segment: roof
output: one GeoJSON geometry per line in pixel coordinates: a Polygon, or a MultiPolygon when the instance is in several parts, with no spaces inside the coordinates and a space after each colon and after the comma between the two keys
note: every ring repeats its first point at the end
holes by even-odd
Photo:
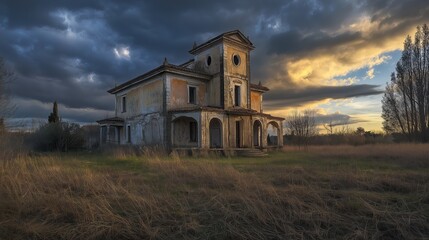
{"type": "Polygon", "coordinates": [[[256,110],[243,108],[223,109],[219,107],[201,106],[192,106],[190,107],[185,107],[173,109],[168,111],[170,113],[188,112],[201,111],[221,112],[224,113],[231,115],[257,115],[267,117],[268,119],[281,120],[281,121],[286,119],[281,117],[276,117],[269,114],[258,112],[256,110]]]}
{"type": "Polygon", "coordinates": [[[194,59],[191,59],[177,66],[182,67],[187,67],[192,63],[194,62],[194,59]]]}
{"type": "Polygon", "coordinates": [[[264,113],[260,113],[258,114],[266,117],[269,119],[281,120],[282,121],[286,119],[282,117],[280,117],[272,116],[272,115],[264,113]]]}
{"type": "Polygon", "coordinates": [[[209,111],[220,112],[224,112],[228,114],[237,115],[250,115],[255,114],[258,112],[256,110],[243,108],[224,109],[219,107],[201,106],[194,106],[190,107],[186,107],[173,109],[168,112],[184,112],[203,111],[209,111]]]}
{"type": "Polygon", "coordinates": [[[206,80],[208,80],[212,78],[212,76],[206,73],[180,66],[175,66],[177,65],[170,64],[165,60],[163,65],[160,66],[145,73],[130,80],[111,89],[106,92],[113,94],[131,87],[142,82],[149,80],[150,78],[165,72],[176,73],[177,73],[206,80]]]}
{"type": "Polygon", "coordinates": [[[251,83],[250,85],[250,89],[253,90],[264,92],[269,91],[269,88],[268,88],[264,86],[259,83],[260,84],[253,84],[251,83]]]}
{"type": "Polygon", "coordinates": [[[233,115],[248,115],[250,114],[251,115],[259,113],[256,110],[243,108],[234,108],[232,109],[226,109],[226,113],[233,115]]]}
{"type": "Polygon", "coordinates": [[[240,45],[246,47],[251,50],[255,48],[252,42],[242,33],[238,30],[234,30],[232,31],[226,32],[219,35],[199,45],[195,44],[191,50],[188,52],[195,55],[196,53],[200,52],[206,48],[211,46],[217,43],[222,40],[226,40],[226,41],[240,45]],[[236,39],[229,37],[233,35],[237,35],[241,38],[242,42],[236,39]]]}
{"type": "Polygon", "coordinates": [[[119,117],[110,117],[112,118],[108,118],[96,121],[97,123],[102,124],[107,124],[105,123],[114,124],[122,124],[124,123],[124,119],[119,117]]]}
{"type": "Polygon", "coordinates": [[[224,109],[223,109],[219,107],[201,106],[190,106],[192,107],[188,107],[176,108],[168,111],[171,112],[185,112],[202,111],[209,111],[224,112],[224,109]]]}

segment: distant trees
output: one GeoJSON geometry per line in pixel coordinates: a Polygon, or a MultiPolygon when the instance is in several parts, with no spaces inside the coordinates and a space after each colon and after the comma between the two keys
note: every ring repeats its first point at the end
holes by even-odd
{"type": "Polygon", "coordinates": [[[426,24],[421,27],[418,25],[413,42],[410,36],[407,36],[405,40],[401,58],[397,63],[396,70],[391,76],[391,81],[387,84],[382,102],[382,116],[384,120],[383,125],[384,130],[389,133],[400,133],[406,136],[408,140],[426,142],[429,140],[429,29],[426,24]]]}
{"type": "Polygon", "coordinates": [[[365,129],[362,127],[358,127],[355,132],[356,135],[363,136],[365,133],[365,129]]]}
{"type": "Polygon", "coordinates": [[[316,112],[313,110],[306,110],[302,112],[296,111],[291,115],[286,118],[286,129],[290,134],[294,143],[300,146],[303,145],[308,145],[310,141],[311,137],[312,137],[318,134],[318,129],[315,117],[316,112]]]}
{"type": "Polygon", "coordinates": [[[36,150],[45,151],[61,151],[66,152],[71,150],[75,150],[83,148],[85,141],[84,131],[81,128],[79,124],[74,123],[60,122],[54,123],[48,123],[42,126],[33,134],[32,138],[33,146],[36,150]]]}
{"type": "Polygon", "coordinates": [[[85,137],[84,132],[80,125],[75,123],[69,123],[61,121],[59,114],[57,101],[53,102],[53,112],[49,115],[47,124],[41,126],[33,135],[32,141],[36,150],[45,151],[66,151],[80,149],[82,148],[85,142],[85,137]]]}
{"type": "Polygon", "coordinates": [[[0,57],[0,133],[4,132],[5,130],[5,118],[9,116],[11,113],[13,108],[11,105],[8,93],[6,87],[13,77],[13,72],[9,70],[5,64],[4,60],[0,57]]]}

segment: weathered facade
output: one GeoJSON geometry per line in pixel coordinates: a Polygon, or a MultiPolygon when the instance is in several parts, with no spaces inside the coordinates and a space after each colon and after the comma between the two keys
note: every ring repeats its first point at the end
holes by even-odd
{"type": "Polygon", "coordinates": [[[162,65],[144,74],[111,89],[107,92],[115,95],[116,100],[115,117],[98,121],[101,127],[100,133],[101,143],[133,144],[138,145],[161,145],[171,149],[219,149],[226,150],[242,148],[258,148],[262,149],[272,146],[281,146],[283,142],[283,118],[273,116],[263,113],[262,101],[263,95],[269,89],[259,84],[252,84],[250,76],[250,51],[254,49],[253,44],[240,31],[236,30],[222,34],[200,45],[195,45],[189,52],[194,56],[192,60],[180,65],[169,64],[166,59],[162,65]]]}

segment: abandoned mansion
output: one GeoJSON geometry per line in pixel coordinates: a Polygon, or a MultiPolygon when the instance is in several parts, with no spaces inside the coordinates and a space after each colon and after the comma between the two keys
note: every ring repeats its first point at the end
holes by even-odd
{"type": "Polygon", "coordinates": [[[115,95],[116,104],[114,117],[97,121],[100,125],[100,138],[102,144],[108,143],[142,145],[146,146],[155,145],[161,145],[169,149],[220,149],[257,148],[264,149],[270,146],[281,146],[283,142],[283,118],[272,116],[263,112],[263,94],[270,89],[259,84],[251,84],[250,73],[250,51],[254,49],[252,42],[239,31],[235,30],[221,34],[199,45],[195,44],[189,53],[193,55],[192,59],[180,65],[172,65],[165,59],[162,65],[146,73],[108,90],[108,92],[115,95]]]}

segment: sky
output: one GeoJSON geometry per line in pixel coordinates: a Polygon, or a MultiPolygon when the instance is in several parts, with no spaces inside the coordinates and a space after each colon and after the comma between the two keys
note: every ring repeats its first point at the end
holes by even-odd
{"type": "Polygon", "coordinates": [[[64,120],[82,123],[93,123],[97,120],[113,115],[114,97],[105,91],[162,64],[165,56],[171,64],[180,64],[192,58],[188,52],[192,47],[194,42],[201,43],[224,32],[238,29],[251,39],[256,48],[251,54],[251,82],[256,83],[261,82],[271,89],[264,97],[264,111],[274,115],[285,117],[294,112],[314,108],[319,124],[347,124],[349,128],[363,127],[367,130],[382,131],[381,102],[383,90],[401,55],[404,40],[408,34],[413,35],[417,26],[429,22],[429,2],[425,0],[358,0],[354,1],[340,0],[323,1],[311,0],[287,1],[264,0],[174,1],[170,0],[148,1],[76,0],[66,1],[10,1],[0,0],[0,56],[16,74],[9,87],[11,99],[16,108],[8,123],[12,124],[45,121],[52,110],[52,101],[58,101],[60,114],[64,120]]]}

